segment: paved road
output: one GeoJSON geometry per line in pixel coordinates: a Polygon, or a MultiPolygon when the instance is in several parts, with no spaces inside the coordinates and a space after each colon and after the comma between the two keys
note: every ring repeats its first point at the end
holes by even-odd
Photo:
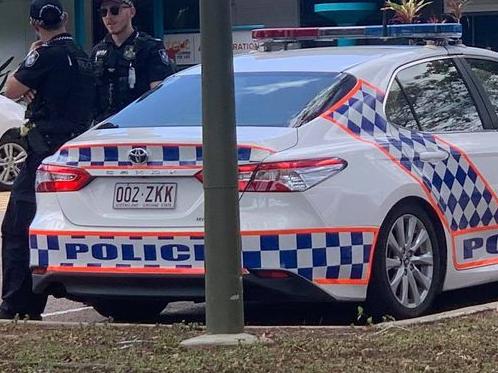
{"type": "MultiPolygon", "coordinates": [[[[313,305],[262,306],[250,306],[246,308],[246,324],[259,325],[348,325],[355,321],[357,310],[356,305],[333,304],[329,305],[313,305]]],[[[437,300],[434,312],[459,308],[498,300],[498,283],[445,293],[437,300]]],[[[94,322],[106,320],[96,312],[92,308],[80,303],[74,302],[64,299],[56,299],[50,296],[44,315],[44,320],[51,321],[94,322]]],[[[161,319],[162,323],[184,322],[204,322],[204,305],[187,302],[179,302],[169,305],[163,313],[161,319]]],[[[2,219],[9,197],[9,193],[0,193],[0,219],[2,219]]]]}

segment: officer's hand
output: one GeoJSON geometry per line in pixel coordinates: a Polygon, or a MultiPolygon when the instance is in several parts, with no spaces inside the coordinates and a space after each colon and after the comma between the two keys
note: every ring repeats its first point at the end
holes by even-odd
{"type": "Polygon", "coordinates": [[[35,99],[36,91],[37,90],[29,90],[21,97],[23,101],[24,101],[28,104],[29,104],[35,99]]]}
{"type": "Polygon", "coordinates": [[[29,131],[30,131],[30,128],[24,125],[22,126],[21,126],[19,130],[20,130],[20,136],[23,137],[27,136],[29,131]]]}
{"type": "Polygon", "coordinates": [[[41,47],[44,42],[40,40],[38,40],[33,43],[32,44],[30,48],[30,52],[39,48],[40,47],[41,47]]]}

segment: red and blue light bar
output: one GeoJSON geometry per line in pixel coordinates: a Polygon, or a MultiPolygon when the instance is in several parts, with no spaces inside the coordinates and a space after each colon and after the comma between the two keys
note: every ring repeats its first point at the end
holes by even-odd
{"type": "Polygon", "coordinates": [[[463,30],[461,24],[457,23],[445,23],[435,24],[431,23],[429,24],[408,24],[377,26],[326,27],[285,28],[275,28],[257,29],[252,31],[252,35],[253,39],[263,42],[288,42],[304,40],[334,40],[343,38],[352,39],[396,39],[400,38],[413,39],[461,39],[463,30]]]}

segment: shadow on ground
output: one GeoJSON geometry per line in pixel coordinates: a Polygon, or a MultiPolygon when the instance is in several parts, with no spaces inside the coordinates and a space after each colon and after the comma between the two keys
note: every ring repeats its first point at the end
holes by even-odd
{"type": "MultiPolygon", "coordinates": [[[[271,305],[247,305],[245,311],[246,325],[259,325],[263,326],[280,325],[350,325],[358,322],[358,304],[340,304],[293,304],[271,305]]],[[[437,299],[431,313],[437,313],[490,302],[498,301],[498,283],[494,283],[470,288],[443,293],[437,299]]],[[[173,323],[205,323],[205,308],[203,303],[196,304],[185,302],[170,304],[162,314],[160,322],[168,324],[173,323]]]]}

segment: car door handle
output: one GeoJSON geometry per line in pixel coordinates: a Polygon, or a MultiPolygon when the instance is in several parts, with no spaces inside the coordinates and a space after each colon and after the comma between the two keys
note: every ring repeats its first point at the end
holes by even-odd
{"type": "Polygon", "coordinates": [[[424,162],[437,162],[446,160],[449,156],[449,153],[448,153],[444,151],[427,151],[429,152],[424,152],[420,153],[420,160],[424,162]]]}

